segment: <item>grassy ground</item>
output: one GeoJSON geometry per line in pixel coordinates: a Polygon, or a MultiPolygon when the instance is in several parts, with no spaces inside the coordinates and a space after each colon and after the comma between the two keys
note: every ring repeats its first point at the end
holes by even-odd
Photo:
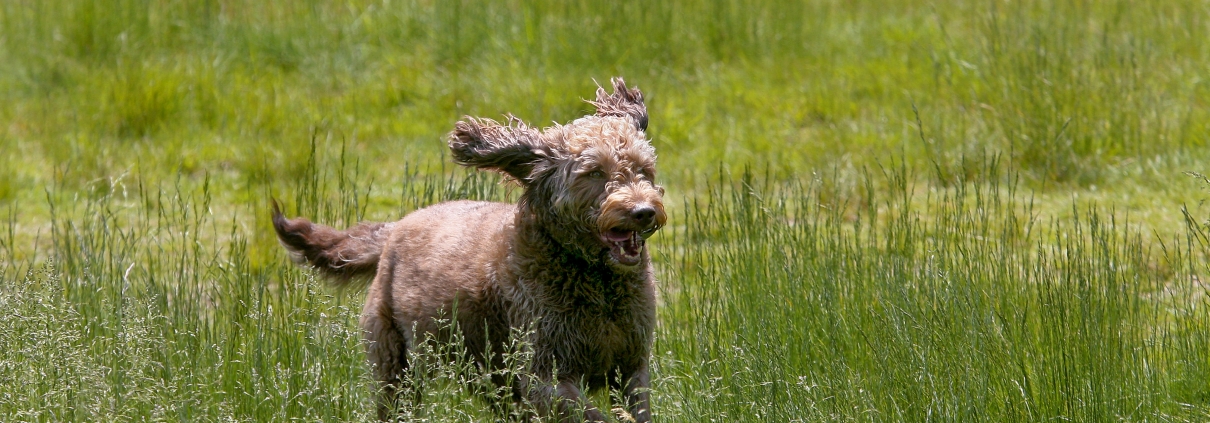
{"type": "MultiPolygon", "coordinates": [[[[462,115],[497,117],[509,111],[537,125],[583,115],[597,82],[619,74],[645,91],[673,223],[652,241],[662,281],[655,392],[656,417],[664,421],[1040,421],[1202,421],[1210,418],[1210,318],[1206,277],[1206,181],[1183,172],[1210,168],[1210,89],[1202,75],[1210,61],[1210,6],[1202,2],[738,2],[497,2],[20,1],[0,2],[0,218],[0,278],[0,414],[31,421],[156,420],[366,420],[372,391],[354,323],[360,294],[331,291],[288,263],[268,230],[268,197],[282,198],[290,211],[335,225],[393,218],[446,198],[507,199],[517,194],[493,178],[452,169],[442,139],[462,115]]],[[[418,419],[477,422],[491,415],[456,383],[438,384],[418,419]]]]}

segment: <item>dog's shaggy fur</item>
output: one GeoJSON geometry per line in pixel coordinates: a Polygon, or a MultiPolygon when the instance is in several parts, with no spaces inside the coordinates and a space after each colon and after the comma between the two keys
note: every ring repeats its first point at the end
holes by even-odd
{"type": "Polygon", "coordinates": [[[527,328],[533,355],[529,378],[522,378],[514,394],[529,399],[542,413],[566,419],[582,410],[587,421],[604,421],[605,415],[586,401],[580,386],[621,388],[628,412],[636,422],[650,422],[648,365],[655,322],[654,276],[644,241],[667,221],[662,202],[663,189],[655,183],[655,152],[645,134],[648,118],[642,94],[615,77],[613,94],[597,89],[596,114],[538,131],[510,115],[505,123],[471,117],[457,123],[448,143],[458,164],[504,172],[525,188],[518,204],[465,201],[446,202],[418,210],[393,223],[364,223],[342,232],[301,219],[288,220],[275,208],[273,222],[279,238],[296,259],[310,264],[339,284],[373,275],[360,323],[365,333],[367,354],[386,393],[379,406],[380,418],[389,418],[401,373],[408,368],[407,351],[429,336],[444,338],[437,320],[454,317],[471,354],[479,360],[499,360],[512,329],[527,328]]]}

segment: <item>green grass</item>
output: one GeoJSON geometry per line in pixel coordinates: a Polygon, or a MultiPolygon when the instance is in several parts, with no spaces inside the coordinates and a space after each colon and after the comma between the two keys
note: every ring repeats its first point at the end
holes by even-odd
{"type": "MultiPolygon", "coordinates": [[[[660,421],[1202,421],[1210,419],[1210,287],[1206,281],[1209,218],[1205,178],[1185,174],[1210,169],[1210,89],[1201,75],[1210,63],[1210,8],[1200,2],[956,2],[618,2],[312,1],[297,2],[116,0],[0,2],[0,301],[0,414],[16,421],[368,420],[374,394],[356,327],[361,293],[332,291],[287,261],[269,230],[269,197],[284,200],[288,212],[333,225],[397,218],[410,210],[450,198],[511,199],[518,193],[495,178],[450,166],[442,138],[463,115],[498,117],[509,111],[538,126],[585,114],[596,82],[619,74],[645,91],[672,223],[652,241],[661,282],[653,400],[660,421]]],[[[418,418],[438,422],[487,420],[488,408],[459,384],[461,363],[434,363],[438,377],[418,418]]]]}
{"type": "MultiPolygon", "coordinates": [[[[661,351],[669,361],[662,369],[669,378],[665,400],[678,416],[741,416],[739,420],[1033,421],[1060,418],[1082,421],[1207,419],[1206,320],[1204,289],[1193,274],[1203,272],[1201,237],[1164,239],[1164,255],[1151,250],[1125,223],[1094,209],[1077,210],[1072,221],[1038,221],[1014,186],[966,184],[954,191],[924,199],[923,206],[912,206],[904,191],[889,191],[851,222],[838,209],[815,202],[813,184],[766,185],[761,179],[746,179],[711,190],[710,204],[691,207],[684,229],[671,238],[696,247],[669,253],[669,280],[681,281],[666,298],[664,320],[679,327],[662,333],[661,351]],[[703,402],[701,392],[716,396],[703,402]]],[[[890,175],[891,185],[901,184],[903,173],[890,175]]]]}

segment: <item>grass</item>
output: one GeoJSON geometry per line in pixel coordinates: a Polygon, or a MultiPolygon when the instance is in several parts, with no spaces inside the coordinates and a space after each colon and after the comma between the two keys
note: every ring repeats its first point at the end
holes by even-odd
{"type": "MultiPolygon", "coordinates": [[[[462,115],[497,117],[508,111],[538,125],[582,115],[597,81],[621,74],[646,92],[672,224],[652,240],[662,287],[653,398],[660,421],[1109,421],[1201,421],[1210,419],[1210,319],[1205,278],[1210,215],[1204,207],[1210,94],[1200,74],[1210,60],[1205,40],[1210,9],[1200,2],[801,2],[477,2],[57,1],[0,3],[0,335],[0,414],[17,421],[240,420],[369,420],[373,392],[355,324],[361,294],[334,291],[288,263],[268,229],[268,197],[280,198],[293,213],[338,226],[362,220],[386,220],[451,197],[508,200],[518,193],[493,177],[454,169],[441,139],[462,115]]],[[[435,363],[436,383],[418,420],[479,422],[492,414],[458,383],[460,363],[435,363]]]]}
{"type": "MultiPolygon", "coordinates": [[[[662,370],[673,375],[668,392],[676,416],[731,416],[745,420],[1031,421],[1061,418],[1083,421],[1175,419],[1206,419],[1205,372],[1206,313],[1195,275],[1204,262],[1188,254],[1202,247],[1191,239],[1165,239],[1165,255],[1155,254],[1126,224],[1095,210],[1077,210],[1073,221],[1038,221],[1014,186],[966,184],[950,193],[928,198],[917,209],[903,191],[890,191],[850,224],[839,210],[814,201],[812,184],[767,185],[757,178],[716,187],[708,204],[688,208],[687,226],[672,238],[708,248],[687,248],[669,255],[671,280],[686,281],[667,301],[664,318],[686,328],[662,332],[661,346],[669,362],[662,370]],[[701,392],[717,396],[703,401],[701,392]]],[[[901,183],[904,174],[892,175],[892,186],[901,183]]]]}

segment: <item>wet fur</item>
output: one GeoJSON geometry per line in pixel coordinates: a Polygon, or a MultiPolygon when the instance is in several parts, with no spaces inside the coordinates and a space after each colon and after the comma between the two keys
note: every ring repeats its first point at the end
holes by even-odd
{"type": "Polygon", "coordinates": [[[597,114],[538,131],[510,115],[505,123],[471,117],[457,123],[448,141],[456,163],[503,172],[525,187],[518,204],[466,201],[443,202],[414,212],[393,223],[364,223],[343,232],[300,219],[285,219],[275,205],[273,222],[280,240],[290,252],[339,284],[372,276],[360,324],[365,333],[367,356],[385,393],[379,405],[380,419],[390,419],[402,372],[408,368],[407,351],[428,336],[444,339],[436,320],[454,316],[473,357],[498,361],[511,329],[529,329],[532,352],[531,377],[522,379],[514,394],[532,402],[540,412],[567,421],[582,411],[586,421],[604,421],[604,413],[588,403],[580,387],[595,389],[611,386],[622,390],[627,411],[636,422],[650,421],[648,368],[655,322],[654,277],[646,245],[636,235],[649,234],[665,224],[661,187],[655,184],[655,153],[645,134],[648,118],[642,94],[615,77],[612,95],[599,88],[594,104],[597,114]],[[611,245],[607,233],[631,234],[627,241],[611,245]],[[630,251],[638,245],[637,264],[623,263],[635,259],[630,251]]]}

